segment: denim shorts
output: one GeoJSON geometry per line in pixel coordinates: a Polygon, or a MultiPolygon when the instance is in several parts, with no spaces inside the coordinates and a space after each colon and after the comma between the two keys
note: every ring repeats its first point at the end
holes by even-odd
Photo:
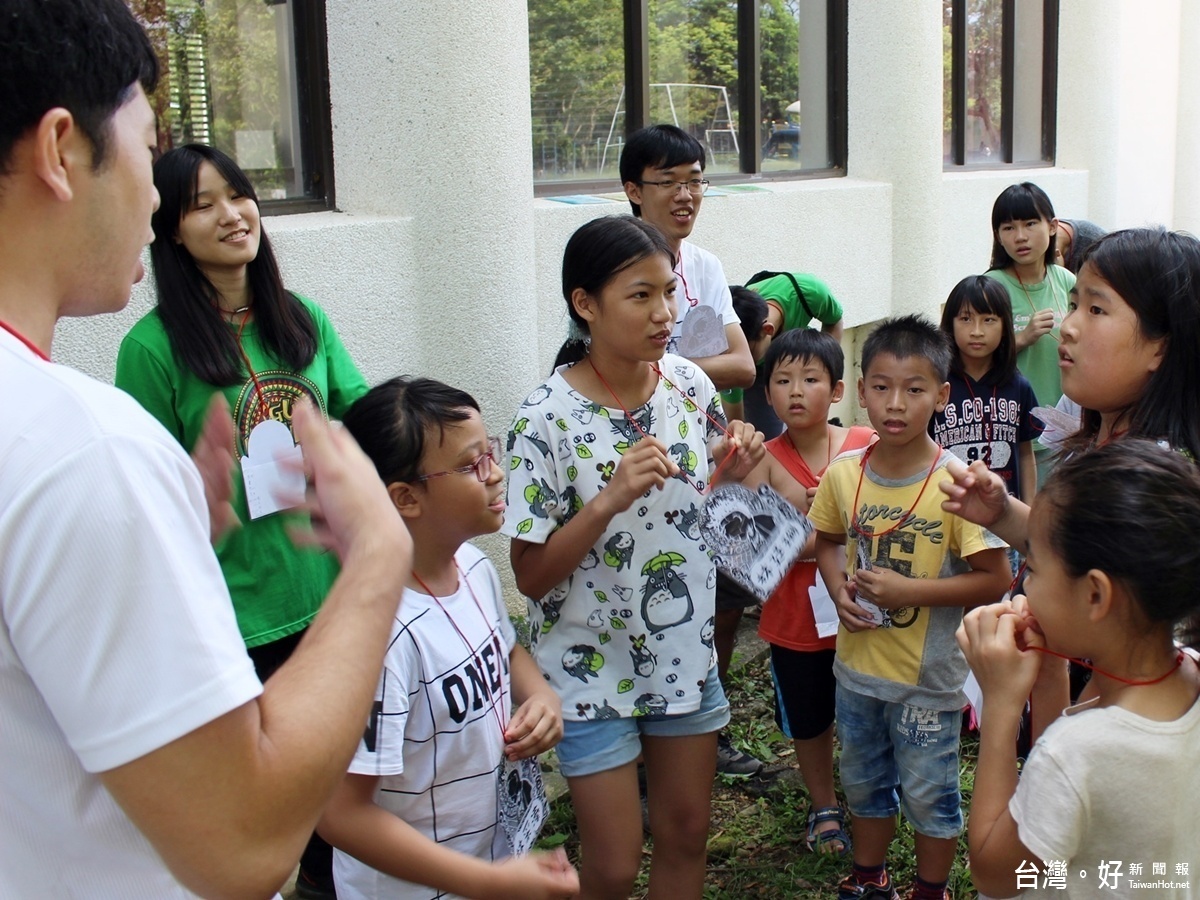
{"type": "Polygon", "coordinates": [[[598,720],[564,721],[564,734],[556,749],[562,774],[567,777],[579,777],[617,768],[636,760],[641,752],[641,736],[662,737],[680,737],[706,734],[718,731],[730,721],[729,706],[714,666],[709,670],[702,693],[700,708],[692,712],[675,715],[624,717],[598,720]]]}
{"type": "Polygon", "coordinates": [[[961,711],[937,711],[895,702],[883,701],[852,691],[838,684],[836,696],[837,732],[841,746],[840,775],[848,806],[854,816],[866,818],[892,818],[901,809],[917,833],[937,839],[955,838],[962,832],[963,822],[959,784],[959,746],[961,711]]]}

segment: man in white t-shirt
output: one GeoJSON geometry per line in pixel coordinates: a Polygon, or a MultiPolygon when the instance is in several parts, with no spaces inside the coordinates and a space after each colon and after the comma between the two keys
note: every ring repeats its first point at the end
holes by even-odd
{"type": "Polygon", "coordinates": [[[668,351],[687,357],[699,365],[719,390],[752,386],[756,372],[754,361],[733,306],[728,283],[720,261],[714,255],[685,240],[693,230],[708,183],[703,176],[705,158],[703,146],[686,132],[673,125],[652,125],[633,134],[622,151],[619,166],[621,180],[634,215],[656,226],[665,236],[676,258],[678,313],[668,351]]]}
{"type": "Polygon", "coordinates": [[[122,0],[6,0],[0,22],[0,468],[0,883],[0,897],[178,898],[270,895],[285,881],[352,754],[373,697],[389,625],[408,571],[412,548],[370,463],[347,436],[331,431],[311,407],[298,410],[294,422],[304,453],[318,535],[339,552],[345,568],[300,648],[264,689],[245,653],[219,566],[208,543],[227,522],[233,426],[225,411],[213,415],[192,459],[131,397],[49,360],[57,319],[116,311],[127,304],[158,199],[150,174],[156,119],[146,97],[159,75],[154,50],[122,0]]]}

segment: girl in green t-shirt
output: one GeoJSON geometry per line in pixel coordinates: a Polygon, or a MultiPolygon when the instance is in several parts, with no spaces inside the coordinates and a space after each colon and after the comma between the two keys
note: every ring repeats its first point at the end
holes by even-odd
{"type": "MultiPolygon", "coordinates": [[[[168,151],[154,165],[154,182],[162,201],[151,222],[157,239],[150,248],[159,303],[126,334],[118,356],[116,382],[156,417],[190,452],[200,435],[218,394],[232,414],[238,470],[244,465],[253,428],[268,419],[290,426],[294,403],[307,396],[330,417],[338,418],[368,387],[319,306],[286,290],[262,222],[256,194],[247,176],[228,155],[208,146],[191,144],[168,151]]],[[[285,511],[251,517],[241,472],[234,473],[233,507],[241,524],[214,542],[241,631],[260,678],[265,681],[292,654],[338,574],[334,555],[295,547],[287,530],[293,516],[285,511]]],[[[309,883],[332,882],[328,845],[320,851],[307,850],[300,875],[309,883]]]]}

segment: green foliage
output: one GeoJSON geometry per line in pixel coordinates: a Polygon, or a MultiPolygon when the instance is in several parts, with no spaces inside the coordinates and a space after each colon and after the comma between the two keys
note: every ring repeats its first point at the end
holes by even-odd
{"type": "MultiPolygon", "coordinates": [[[[611,0],[529,0],[530,67],[535,174],[542,179],[574,176],[613,177],[626,124],[618,103],[624,83],[624,60],[622,4],[611,0]],[[611,128],[613,141],[605,154],[611,128]]],[[[708,129],[737,128],[738,44],[736,0],[651,0],[648,7],[651,83],[722,85],[728,93],[729,111],[718,91],[672,88],[669,99],[665,88],[651,89],[650,121],[674,122],[703,140],[708,129]]],[[[760,0],[762,119],[768,122],[786,120],[785,108],[799,97],[799,14],[796,0],[760,0]]],[[[714,141],[713,151],[732,150],[732,141],[714,141]]]]}

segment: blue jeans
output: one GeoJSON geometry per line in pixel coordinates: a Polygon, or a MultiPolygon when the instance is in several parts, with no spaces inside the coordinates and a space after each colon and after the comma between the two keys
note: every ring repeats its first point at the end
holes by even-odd
{"type": "Polygon", "coordinates": [[[892,818],[901,810],[919,834],[938,839],[957,838],[963,827],[959,781],[959,741],[962,712],[929,710],[906,704],[879,700],[847,689],[838,684],[836,696],[837,731],[841,746],[840,775],[848,806],[854,816],[866,818],[892,818]]]}

